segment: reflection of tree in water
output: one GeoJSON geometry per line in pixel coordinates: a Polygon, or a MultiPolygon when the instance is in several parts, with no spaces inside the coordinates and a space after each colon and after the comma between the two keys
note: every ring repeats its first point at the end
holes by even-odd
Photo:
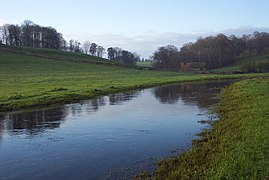
{"type": "Polygon", "coordinates": [[[75,117],[84,113],[89,114],[98,110],[101,106],[105,106],[109,102],[110,105],[116,105],[123,104],[123,102],[132,100],[139,93],[133,92],[128,92],[124,93],[121,93],[109,96],[109,98],[106,96],[99,97],[91,100],[80,103],[72,104],[57,108],[43,110],[39,110],[30,112],[21,112],[12,114],[4,115],[0,115],[0,141],[3,134],[5,130],[12,133],[21,134],[26,134],[35,135],[43,132],[49,129],[59,128],[61,124],[66,118],[71,116],[75,117]]]}
{"type": "Polygon", "coordinates": [[[210,106],[217,102],[216,95],[219,91],[222,88],[230,84],[230,82],[210,82],[206,83],[183,83],[174,85],[170,85],[158,87],[154,89],[154,94],[157,99],[162,103],[166,103],[173,104],[177,102],[181,97],[181,99],[185,104],[190,105],[196,105],[201,108],[209,107],[210,106]]]}
{"type": "Polygon", "coordinates": [[[139,95],[139,92],[134,92],[134,91],[132,92],[125,92],[112,95],[109,96],[109,101],[110,105],[122,105],[124,102],[129,101],[130,101],[139,95]]]}
{"type": "Polygon", "coordinates": [[[6,117],[1,119],[0,124],[0,131],[1,131],[5,130],[19,133],[21,132],[33,135],[37,134],[46,130],[46,129],[50,129],[59,128],[61,123],[63,122],[66,115],[65,110],[62,108],[53,108],[55,109],[37,110],[39,111],[29,112],[24,112],[12,114],[7,115],[6,117]]]}
{"type": "Polygon", "coordinates": [[[1,114],[0,115],[0,144],[1,146],[2,139],[4,132],[4,126],[2,122],[5,118],[5,116],[1,114]]]}
{"type": "Polygon", "coordinates": [[[104,106],[106,103],[106,98],[103,96],[93,99],[81,102],[82,103],[70,104],[65,106],[68,113],[70,115],[74,116],[82,114],[83,112],[85,113],[89,113],[94,112],[98,110],[100,106],[104,106]]]}
{"type": "Polygon", "coordinates": [[[162,86],[154,88],[154,94],[157,99],[162,103],[166,104],[166,103],[170,104],[174,104],[175,103],[179,100],[180,96],[180,85],[178,84],[174,84],[176,85],[170,85],[162,86]]]}
{"type": "Polygon", "coordinates": [[[100,106],[105,106],[106,105],[106,101],[104,96],[91,100],[89,106],[90,104],[91,109],[94,109],[92,110],[97,111],[98,110],[100,106]]]}
{"type": "Polygon", "coordinates": [[[129,101],[138,96],[138,92],[122,92],[124,93],[119,93],[107,96],[103,96],[86,101],[84,101],[79,104],[71,104],[66,106],[68,113],[74,116],[82,113],[82,112],[90,114],[91,112],[95,112],[98,111],[101,106],[104,106],[108,104],[109,102],[109,105],[122,105],[124,102],[129,101]]]}

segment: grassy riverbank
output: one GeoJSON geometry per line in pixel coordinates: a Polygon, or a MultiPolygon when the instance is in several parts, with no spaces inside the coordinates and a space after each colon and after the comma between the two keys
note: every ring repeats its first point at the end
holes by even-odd
{"type": "Polygon", "coordinates": [[[166,72],[142,70],[126,68],[113,63],[105,59],[79,54],[67,52],[59,52],[55,50],[24,48],[14,48],[4,46],[0,51],[0,112],[16,110],[28,108],[44,107],[49,105],[62,104],[76,101],[97,96],[126,90],[153,86],[163,84],[187,81],[230,78],[258,76],[257,74],[243,75],[199,75],[175,72],[166,72]]]}
{"type": "Polygon", "coordinates": [[[198,143],[194,144],[193,148],[176,158],[163,161],[160,165],[158,170],[155,174],[155,179],[265,179],[269,177],[269,89],[269,78],[258,78],[254,79],[245,80],[232,84],[221,96],[221,101],[216,110],[220,116],[220,121],[214,124],[212,130],[201,133],[202,138],[198,143]]]}

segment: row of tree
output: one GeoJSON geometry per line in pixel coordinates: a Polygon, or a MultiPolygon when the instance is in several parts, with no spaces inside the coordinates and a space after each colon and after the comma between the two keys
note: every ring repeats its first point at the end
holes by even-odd
{"type": "Polygon", "coordinates": [[[57,32],[57,30],[51,27],[45,27],[34,24],[32,21],[26,20],[20,25],[18,25],[6,24],[0,27],[0,29],[2,37],[2,43],[9,45],[17,46],[21,46],[37,48],[43,48],[58,49],[60,50],[65,48],[66,44],[66,42],[63,37],[61,33],[57,32]]]}
{"type": "Polygon", "coordinates": [[[228,37],[223,34],[219,34],[215,36],[212,36],[204,38],[199,38],[196,42],[192,43],[186,43],[179,51],[175,46],[171,45],[161,47],[153,53],[152,59],[155,63],[154,64],[155,68],[161,70],[178,70],[181,62],[205,62],[207,69],[219,68],[233,63],[238,59],[247,58],[258,55],[269,54],[269,33],[263,32],[255,32],[250,35],[243,35],[242,37],[238,37],[234,35],[228,37]]]}
{"type": "Polygon", "coordinates": [[[95,43],[91,43],[88,41],[84,41],[86,42],[80,43],[79,41],[71,39],[70,41],[69,39],[69,47],[68,45],[67,50],[74,52],[89,54],[93,56],[103,57],[105,53],[105,49],[104,47],[99,45],[95,43]]]}
{"type": "Polygon", "coordinates": [[[75,52],[89,54],[93,56],[103,57],[106,52],[107,52],[109,60],[120,62],[125,66],[134,66],[136,61],[140,61],[140,57],[137,53],[133,53],[126,50],[122,50],[121,48],[115,47],[110,47],[106,51],[104,47],[97,44],[86,41],[82,43],[76,40],[71,39],[67,42],[63,37],[61,33],[57,32],[57,30],[51,27],[44,27],[36,24],[29,20],[25,20],[21,25],[17,25],[7,24],[0,26],[0,43],[7,44],[5,45],[20,46],[38,48],[47,48],[75,52]]]}
{"type": "Polygon", "coordinates": [[[140,57],[137,53],[133,53],[126,50],[122,50],[121,48],[115,47],[111,47],[107,49],[108,59],[113,60],[111,61],[116,61],[124,65],[125,66],[132,67],[130,66],[135,66],[136,62],[141,61],[140,57]]]}

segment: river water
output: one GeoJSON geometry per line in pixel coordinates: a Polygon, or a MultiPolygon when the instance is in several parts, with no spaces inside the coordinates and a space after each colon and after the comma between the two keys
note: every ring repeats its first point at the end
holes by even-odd
{"type": "Polygon", "coordinates": [[[217,102],[216,95],[222,87],[226,86],[231,82],[187,83],[168,85],[152,88],[120,93],[80,102],[52,108],[22,112],[18,112],[0,115],[0,179],[93,179],[106,178],[110,179],[130,176],[142,170],[154,170],[153,162],[160,158],[172,155],[190,148],[193,139],[197,138],[196,134],[209,126],[198,122],[212,117],[208,112],[213,104],[217,102]]]}

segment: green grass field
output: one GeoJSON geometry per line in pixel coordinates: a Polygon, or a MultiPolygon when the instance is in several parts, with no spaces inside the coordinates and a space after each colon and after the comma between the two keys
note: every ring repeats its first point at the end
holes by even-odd
{"type": "Polygon", "coordinates": [[[5,51],[8,51],[14,53],[21,54],[49,59],[55,59],[69,61],[86,63],[110,65],[114,65],[123,66],[119,64],[119,63],[111,61],[107,59],[97,57],[84,54],[80,53],[71,52],[55,50],[54,49],[38,48],[19,47],[13,46],[5,46],[1,45],[0,48],[5,51]]]}
{"type": "Polygon", "coordinates": [[[201,133],[202,139],[198,143],[194,144],[193,148],[178,157],[161,162],[159,168],[155,174],[154,179],[268,179],[269,175],[269,102],[269,78],[258,78],[256,79],[244,80],[231,85],[221,96],[221,103],[217,105],[216,110],[220,116],[220,121],[214,124],[212,130],[207,130],[201,133]]]}
{"type": "Polygon", "coordinates": [[[106,61],[108,60],[80,54],[44,49],[19,48],[20,52],[17,52],[17,48],[7,47],[11,49],[7,50],[5,45],[5,48],[0,50],[0,112],[31,108],[42,107],[50,105],[61,104],[72,102],[97,96],[126,90],[153,86],[161,84],[171,83],[187,81],[228,78],[256,76],[256,74],[248,75],[198,75],[175,72],[166,72],[142,70],[125,68],[106,61]],[[96,64],[97,60],[101,63],[96,64]],[[57,57],[52,56],[57,54],[57,57]],[[88,62],[95,62],[93,63],[86,63],[88,62]],[[21,52],[23,49],[23,55],[21,52]]]}

